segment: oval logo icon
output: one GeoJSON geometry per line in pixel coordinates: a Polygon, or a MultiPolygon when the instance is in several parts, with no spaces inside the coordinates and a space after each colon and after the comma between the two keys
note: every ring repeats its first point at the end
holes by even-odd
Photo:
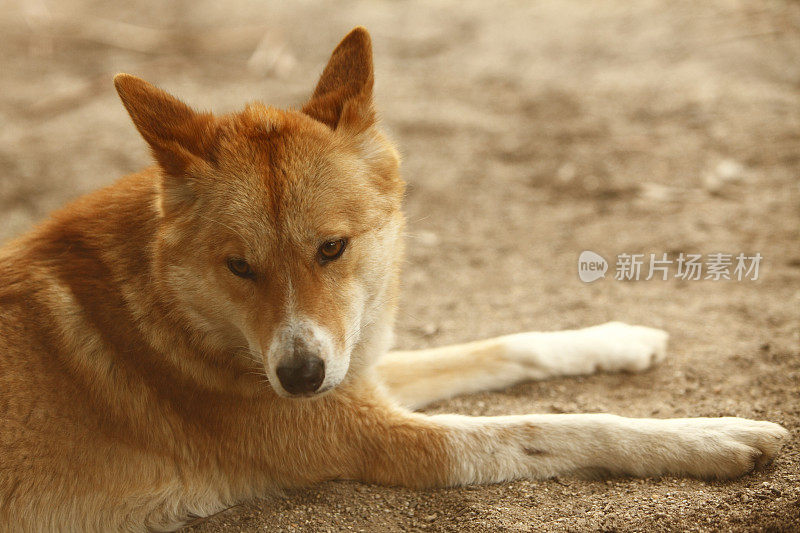
{"type": "Polygon", "coordinates": [[[586,250],[581,253],[578,259],[578,274],[581,281],[588,283],[604,277],[608,267],[607,261],[601,256],[595,252],[586,250]]]}

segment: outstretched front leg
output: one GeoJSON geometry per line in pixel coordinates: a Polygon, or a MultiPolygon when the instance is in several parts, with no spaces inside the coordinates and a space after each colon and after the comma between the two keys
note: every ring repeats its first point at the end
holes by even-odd
{"type": "Polygon", "coordinates": [[[393,397],[409,408],[418,408],[437,400],[487,390],[497,390],[522,382],[562,376],[586,375],[599,371],[642,371],[665,357],[668,334],[661,330],[613,322],[581,329],[551,332],[531,332],[515,334],[463,344],[416,351],[396,351],[386,354],[378,363],[378,373],[393,397]]]}
{"type": "Polygon", "coordinates": [[[449,415],[428,416],[384,405],[347,402],[348,411],[358,405],[357,416],[338,426],[346,431],[347,460],[338,462],[349,466],[338,476],[376,483],[420,487],[499,482],[519,478],[544,478],[563,475],[631,475],[636,476],[681,475],[723,479],[739,476],[768,461],[777,453],[789,432],[774,423],[732,418],[659,419],[636,419],[603,414],[581,415],[539,415],[488,417],[449,415]]]}

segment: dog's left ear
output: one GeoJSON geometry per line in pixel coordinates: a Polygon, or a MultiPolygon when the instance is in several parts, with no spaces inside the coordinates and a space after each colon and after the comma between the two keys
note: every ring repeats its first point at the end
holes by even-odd
{"type": "Polygon", "coordinates": [[[127,74],[118,74],[114,79],[114,84],[123,103],[139,132],[149,145],[155,158],[168,175],[177,178],[183,178],[190,167],[206,159],[214,139],[214,117],[209,113],[198,113],[173,96],[153,86],[141,79],[127,74]]]}
{"type": "Polygon", "coordinates": [[[211,113],[198,113],[176,98],[138,78],[127,74],[119,74],[114,79],[115,86],[124,105],[141,135],[150,146],[152,154],[162,169],[160,205],[164,212],[170,212],[177,208],[192,204],[197,196],[194,177],[200,170],[207,170],[212,158],[212,150],[216,135],[216,121],[211,113]]]}
{"type": "Polygon", "coordinates": [[[355,27],[337,46],[324,70],[311,98],[303,108],[303,112],[334,129],[347,129],[357,132],[362,132],[375,124],[376,116],[373,108],[372,93],[374,81],[371,42],[369,34],[364,27],[355,27]]]}

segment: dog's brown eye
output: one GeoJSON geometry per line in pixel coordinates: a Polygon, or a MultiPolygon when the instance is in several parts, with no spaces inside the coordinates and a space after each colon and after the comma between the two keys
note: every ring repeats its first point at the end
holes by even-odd
{"type": "Polygon", "coordinates": [[[318,258],[321,263],[332,261],[339,258],[345,250],[347,242],[347,239],[338,239],[324,242],[319,248],[318,253],[318,258]]]}
{"type": "Polygon", "coordinates": [[[252,279],[255,275],[252,269],[247,261],[243,259],[239,258],[232,257],[227,259],[227,265],[230,271],[235,275],[243,278],[247,278],[252,279]]]}

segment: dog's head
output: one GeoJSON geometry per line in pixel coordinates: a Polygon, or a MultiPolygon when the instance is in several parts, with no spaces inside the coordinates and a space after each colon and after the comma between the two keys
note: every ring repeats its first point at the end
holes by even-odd
{"type": "Polygon", "coordinates": [[[399,177],[397,151],[379,131],[372,102],[373,73],[370,38],[365,29],[356,27],[335,49],[310,100],[299,110],[283,110],[252,103],[244,111],[223,116],[195,112],[175,98],[137,78],[121,73],[114,82],[125,106],[160,166],[160,187],[157,198],[161,221],[155,254],[155,268],[171,298],[176,300],[209,347],[223,348],[263,366],[274,390],[284,396],[311,396],[341,384],[351,366],[363,363],[369,342],[385,344],[401,251],[403,181],[399,177]]]}

